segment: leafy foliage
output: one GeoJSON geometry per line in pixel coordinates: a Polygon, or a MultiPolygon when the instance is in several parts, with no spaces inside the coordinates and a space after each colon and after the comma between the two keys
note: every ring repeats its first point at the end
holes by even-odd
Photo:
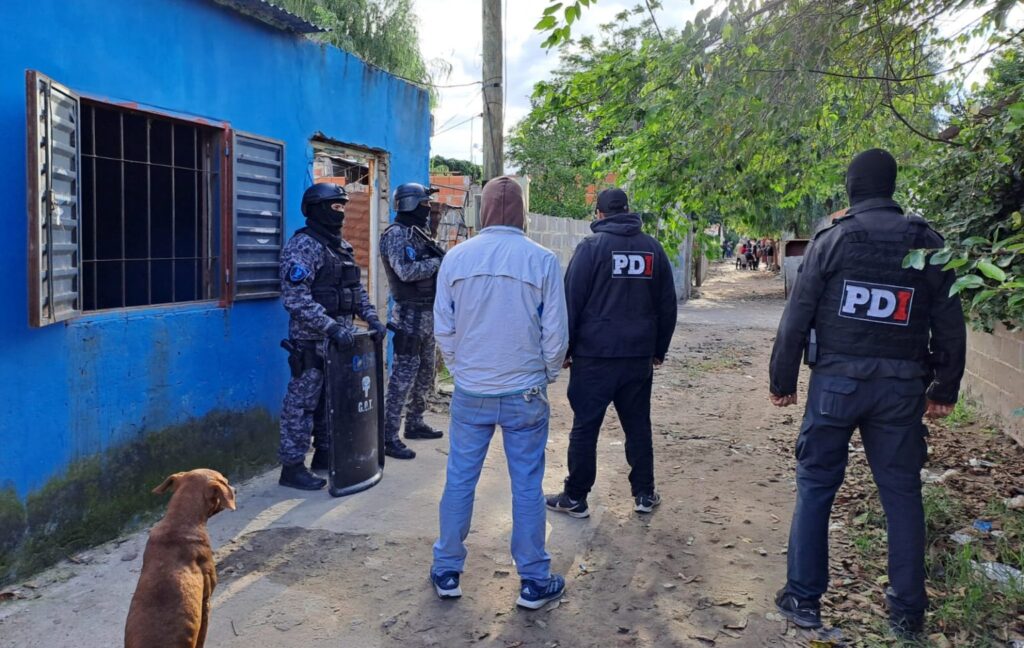
{"type": "Polygon", "coordinates": [[[469,161],[452,158],[446,158],[437,154],[430,159],[430,172],[433,174],[450,174],[467,176],[471,177],[473,183],[481,184],[482,178],[482,166],[469,161]]]}
{"type": "Polygon", "coordinates": [[[1006,16],[1014,2],[970,0],[720,0],[679,29],[663,29],[657,22],[658,1],[646,0],[604,27],[599,37],[571,40],[571,25],[579,15],[565,3],[552,2],[539,29],[550,32],[549,44],[561,46],[563,67],[553,80],[537,84],[528,123],[552,124],[568,116],[584,125],[595,155],[591,173],[599,177],[613,171],[627,185],[636,208],[660,214],[659,236],[669,246],[694,225],[699,236],[704,223],[721,218],[732,228],[757,236],[810,235],[815,221],[845,205],[844,172],[850,158],[864,149],[880,147],[893,151],[902,166],[899,200],[916,208],[921,200],[907,190],[919,186],[926,161],[964,147],[959,141],[950,142],[941,116],[959,112],[951,100],[962,87],[964,74],[984,52],[975,52],[977,38],[989,38],[990,50],[1005,49],[1024,32],[1006,27],[1006,16]],[[959,20],[968,27],[949,35],[939,27],[959,20]],[[967,10],[978,12],[975,21],[962,18],[967,10]]]}
{"type": "Polygon", "coordinates": [[[1003,54],[994,64],[988,84],[953,118],[953,128],[959,131],[956,139],[962,146],[944,148],[924,161],[915,192],[915,204],[947,238],[946,247],[937,251],[915,250],[904,260],[904,266],[923,268],[926,262],[955,269],[959,276],[952,290],[962,295],[975,323],[988,331],[999,320],[1012,327],[1024,320],[1024,199],[1024,104],[1020,100],[1024,87],[1024,48],[1019,47],[1003,54]]]}
{"type": "Polygon", "coordinates": [[[412,0],[274,0],[277,4],[329,30],[318,38],[359,56],[372,65],[417,83],[430,85],[434,77],[447,75],[448,65],[440,61],[425,62],[420,52],[418,28],[412,0]]]}
{"type": "Polygon", "coordinates": [[[586,204],[587,186],[594,180],[592,167],[595,157],[595,151],[587,123],[578,115],[571,112],[549,116],[541,116],[534,112],[515,127],[507,143],[507,157],[531,178],[530,195],[531,211],[548,215],[581,219],[590,218],[591,210],[586,204]]]}

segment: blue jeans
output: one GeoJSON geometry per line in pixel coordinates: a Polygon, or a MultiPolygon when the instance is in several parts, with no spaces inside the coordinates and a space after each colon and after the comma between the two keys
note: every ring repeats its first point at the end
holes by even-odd
{"type": "Polygon", "coordinates": [[[446,483],[439,510],[440,534],[433,547],[434,562],[430,572],[437,574],[449,571],[463,572],[467,551],[464,542],[470,529],[476,488],[495,427],[500,424],[512,489],[513,511],[513,530],[511,538],[511,551],[520,577],[546,584],[550,577],[550,556],[545,550],[546,512],[542,486],[549,421],[549,409],[545,389],[497,397],[478,397],[456,390],[451,403],[450,442],[446,483]]]}
{"type": "Polygon", "coordinates": [[[812,372],[805,414],[796,449],[797,467],[797,499],[789,539],[787,592],[804,601],[817,602],[828,587],[828,532],[830,515],[835,495],[843,481],[848,457],[848,444],[854,429],[858,428],[886,517],[888,537],[888,571],[890,587],[887,596],[890,610],[901,615],[915,616],[923,613],[928,601],[925,590],[925,530],[920,473],[927,457],[926,428],[922,421],[925,408],[925,382],[921,379],[879,378],[861,380],[812,372]]]}

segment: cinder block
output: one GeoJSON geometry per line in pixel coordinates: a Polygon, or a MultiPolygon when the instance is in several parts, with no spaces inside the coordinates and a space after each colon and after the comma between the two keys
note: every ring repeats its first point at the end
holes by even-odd
{"type": "Polygon", "coordinates": [[[973,348],[979,352],[991,357],[997,357],[999,352],[993,335],[979,331],[969,330],[967,343],[969,347],[973,348]]]}
{"type": "Polygon", "coordinates": [[[1024,373],[1017,368],[1001,362],[997,362],[992,364],[992,377],[991,381],[1006,393],[1020,398],[1024,402],[1024,373]]]}

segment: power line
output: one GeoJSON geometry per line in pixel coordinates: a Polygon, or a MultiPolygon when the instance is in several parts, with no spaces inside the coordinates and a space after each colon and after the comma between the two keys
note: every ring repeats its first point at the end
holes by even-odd
{"type": "Polygon", "coordinates": [[[468,102],[447,120],[436,128],[443,129],[450,123],[463,115],[463,111],[471,105],[480,95],[483,91],[482,87],[468,102]]]}
{"type": "Polygon", "coordinates": [[[434,136],[436,136],[452,130],[469,122],[484,115],[480,114],[474,115],[443,130],[434,133],[434,136]]]}

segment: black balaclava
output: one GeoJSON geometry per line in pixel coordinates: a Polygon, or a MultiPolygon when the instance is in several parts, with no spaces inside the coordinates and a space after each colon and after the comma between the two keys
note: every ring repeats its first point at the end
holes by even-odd
{"type": "Polygon", "coordinates": [[[396,219],[397,223],[407,226],[413,226],[427,229],[430,217],[431,211],[429,203],[420,203],[413,211],[398,212],[396,219]]]}
{"type": "Polygon", "coordinates": [[[340,212],[331,208],[331,202],[325,201],[310,206],[307,221],[308,226],[329,240],[333,247],[340,248],[341,242],[341,232],[345,216],[344,212],[340,212]]]}
{"type": "Polygon", "coordinates": [[[877,198],[892,198],[895,192],[896,180],[898,168],[896,160],[890,153],[882,149],[871,149],[857,155],[849,165],[846,177],[846,188],[851,206],[868,199],[877,198]]]}

